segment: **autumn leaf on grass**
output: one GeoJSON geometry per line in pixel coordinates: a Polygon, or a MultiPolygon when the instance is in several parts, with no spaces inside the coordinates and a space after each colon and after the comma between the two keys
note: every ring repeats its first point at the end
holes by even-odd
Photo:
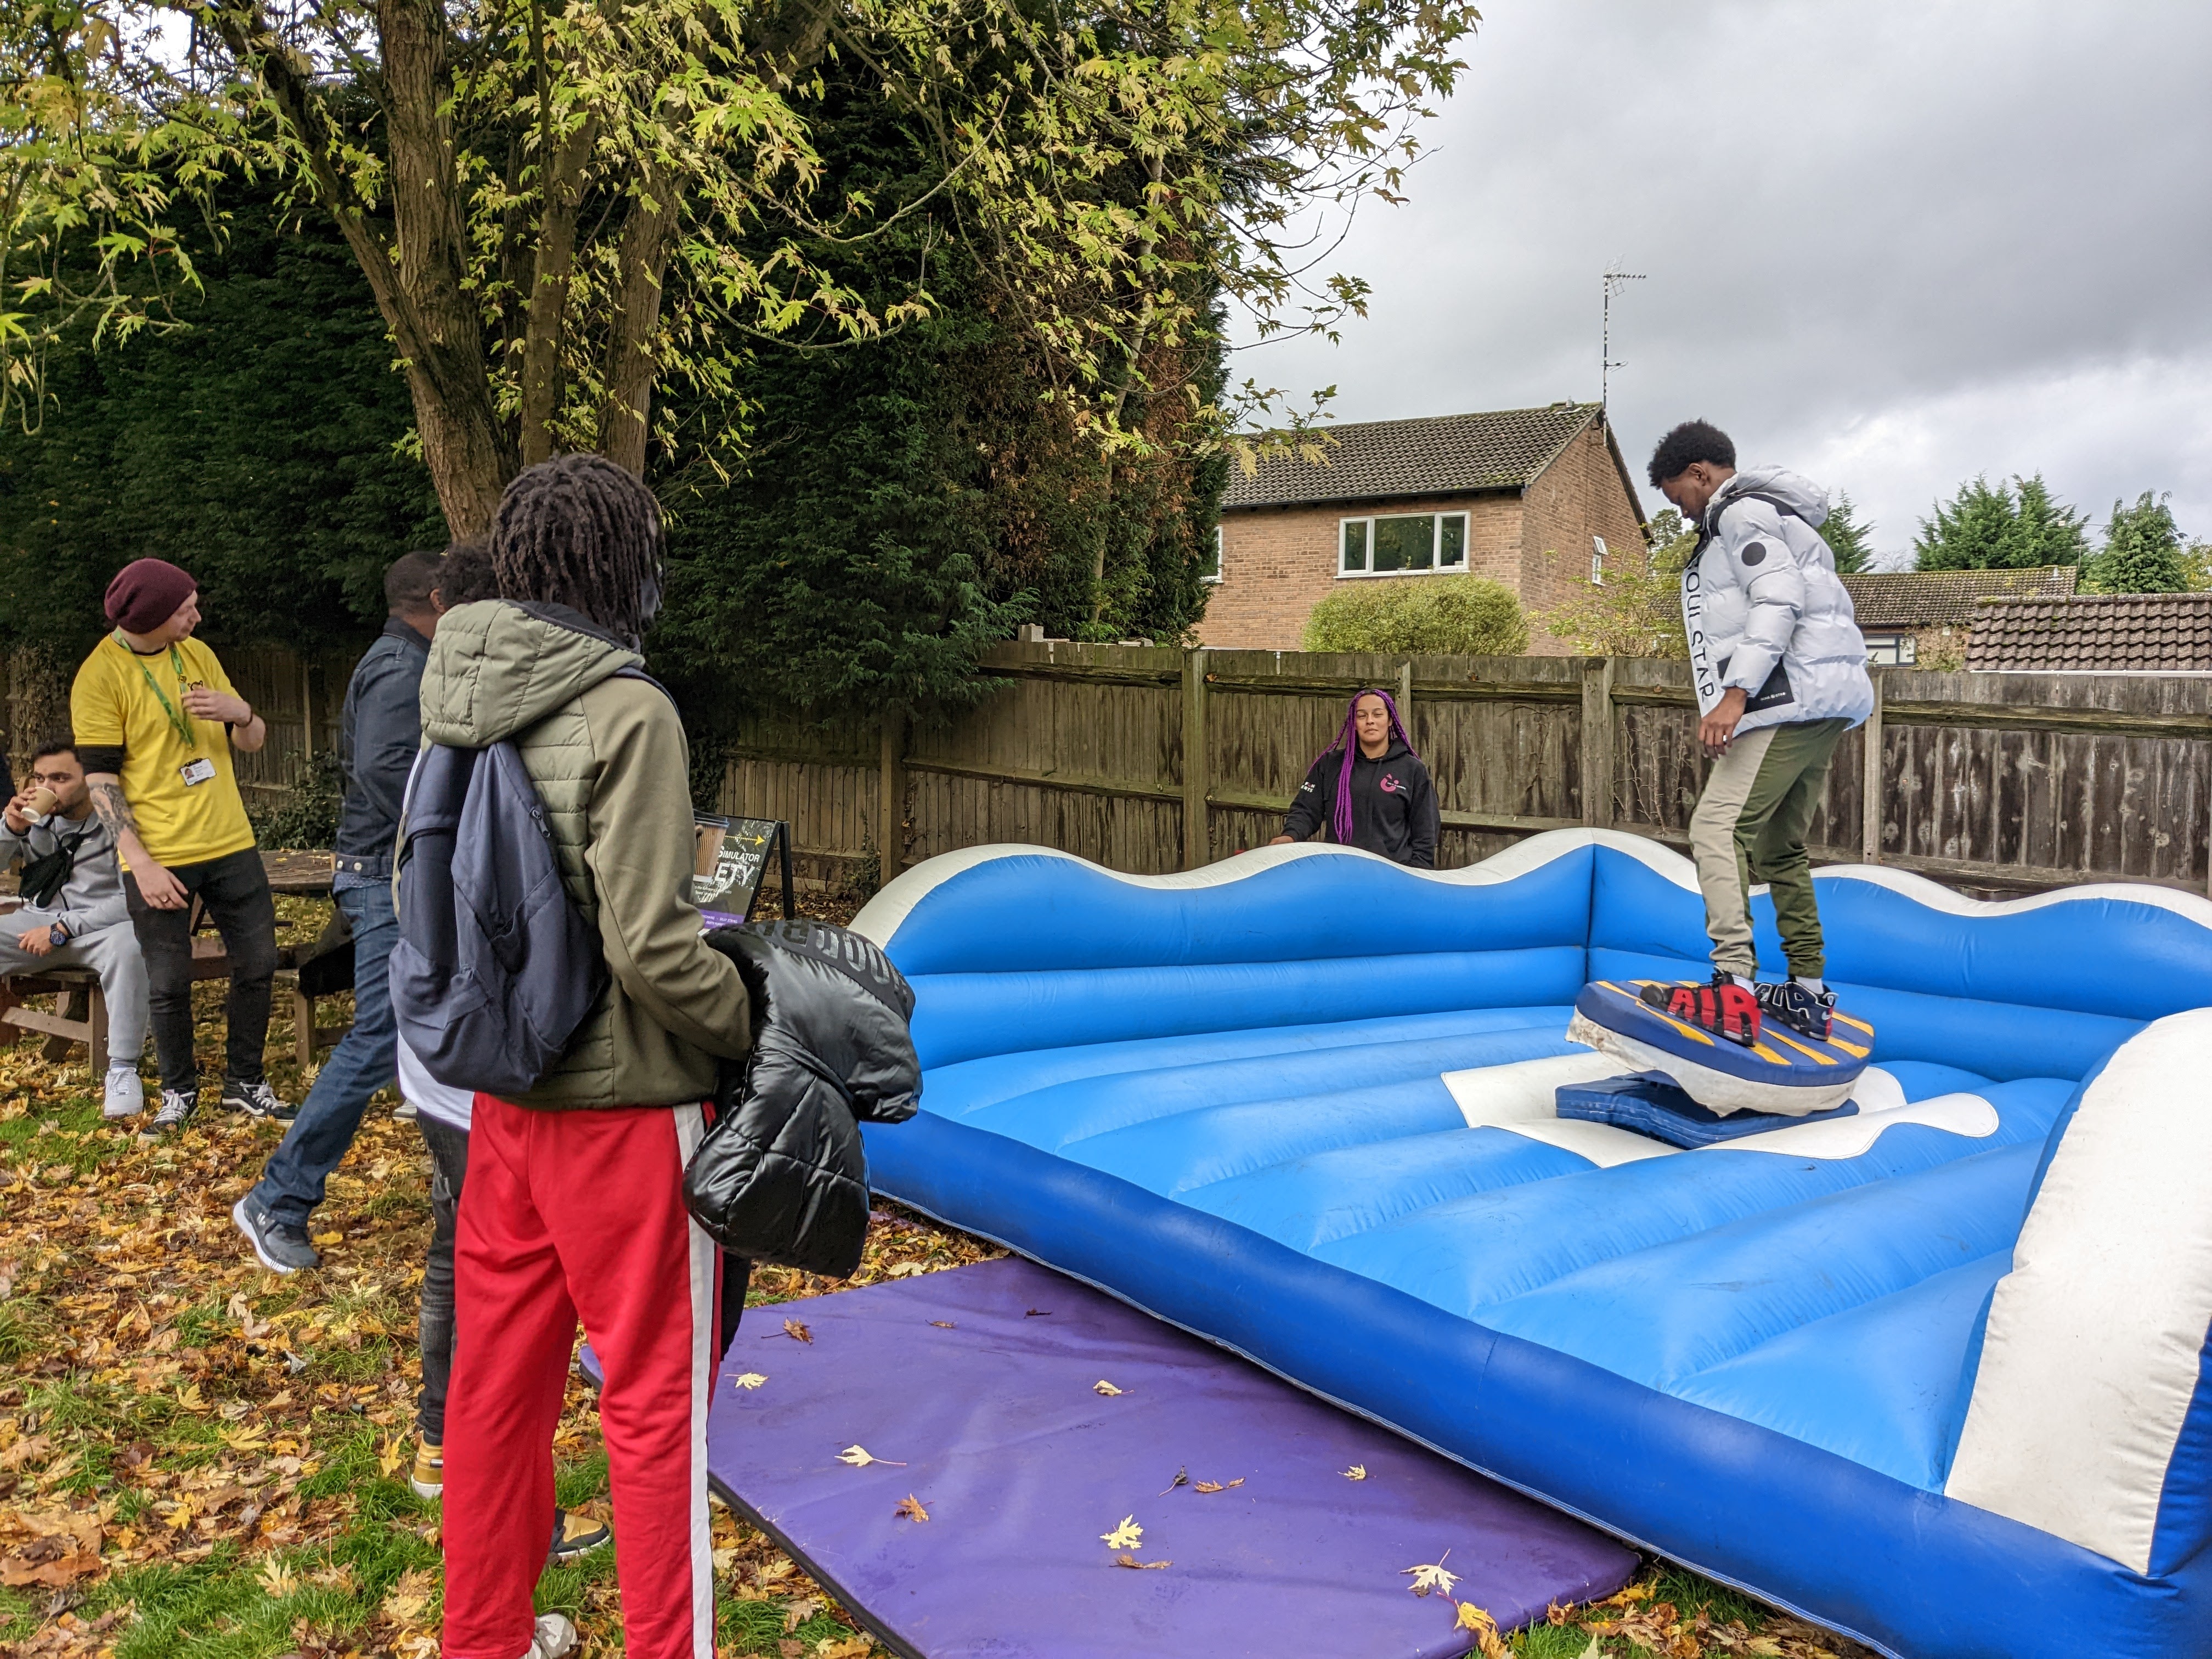
{"type": "Polygon", "coordinates": [[[225,1446],[234,1451],[244,1452],[258,1451],[265,1448],[270,1441],[267,1428],[258,1425],[240,1425],[218,1429],[218,1437],[225,1446]]]}
{"type": "Polygon", "coordinates": [[[930,1517],[926,1509],[915,1495],[909,1493],[896,1508],[894,1516],[927,1523],[930,1517]]]}
{"type": "Polygon", "coordinates": [[[754,1372],[745,1372],[732,1378],[732,1384],[735,1389],[742,1390],[757,1389],[764,1384],[768,1379],[765,1375],[754,1372]]]}
{"type": "Polygon", "coordinates": [[[1356,1464],[1341,1472],[1346,1478],[1355,1480],[1365,1480],[1368,1477],[1368,1474],[1364,1464],[1356,1464]]]}
{"type": "Polygon", "coordinates": [[[301,1587],[297,1575],[272,1558],[264,1562],[258,1576],[261,1583],[271,1599],[283,1600],[294,1593],[301,1587]]]}
{"type": "Polygon", "coordinates": [[[1116,1396],[1121,1395],[1124,1391],[1108,1381],[1103,1379],[1093,1384],[1093,1391],[1103,1396],[1116,1396]]]}
{"type": "Polygon", "coordinates": [[[1510,1659],[1510,1651],[1503,1640],[1491,1614],[1471,1601],[1462,1601],[1457,1604],[1455,1627],[1473,1632],[1482,1659],[1510,1659]]]}
{"type": "Polygon", "coordinates": [[[1128,1550],[1141,1548],[1143,1528],[1134,1522],[1133,1516],[1129,1516],[1112,1531],[1099,1536],[1110,1550],[1128,1550]]]}
{"type": "Polygon", "coordinates": [[[1432,1593],[1449,1594],[1459,1577],[1446,1571],[1442,1563],[1449,1557],[1448,1549],[1437,1564],[1418,1565],[1401,1571],[1401,1575],[1412,1575],[1413,1581],[1409,1589],[1418,1596],[1425,1596],[1432,1593]]]}
{"type": "Polygon", "coordinates": [[[379,1450],[378,1460],[380,1471],[386,1479],[396,1475],[407,1455],[404,1444],[399,1437],[395,1435],[387,1437],[379,1450]]]}
{"type": "Polygon", "coordinates": [[[893,1264],[885,1270],[884,1278],[896,1279],[924,1274],[931,1271],[926,1263],[914,1261],[905,1261],[893,1264]]]}
{"type": "Polygon", "coordinates": [[[403,1628],[416,1624],[428,1606],[434,1584],[433,1574],[421,1569],[408,1569],[386,1593],[381,1605],[385,1616],[403,1628]]]}
{"type": "Polygon", "coordinates": [[[1208,1494],[1216,1493],[1245,1484],[1245,1477],[1239,1477],[1225,1483],[1202,1480],[1194,1483],[1194,1492],[1208,1494]]]}
{"type": "Polygon", "coordinates": [[[854,1467],[864,1467],[880,1462],[895,1467],[906,1467],[902,1462],[877,1458],[857,1443],[848,1448],[838,1455],[838,1460],[854,1467]]]}
{"type": "Polygon", "coordinates": [[[1139,1570],[1164,1570],[1173,1565],[1172,1561],[1164,1560],[1147,1562],[1139,1562],[1127,1553],[1116,1556],[1115,1565],[1120,1567],[1139,1570]]]}

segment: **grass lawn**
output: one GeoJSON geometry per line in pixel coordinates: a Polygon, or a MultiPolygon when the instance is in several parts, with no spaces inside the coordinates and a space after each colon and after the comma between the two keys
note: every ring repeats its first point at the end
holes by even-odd
{"type": "MultiPolygon", "coordinates": [[[[380,1101],[316,1219],[323,1269],[283,1279],[259,1269],[228,1216],[282,1132],[206,1106],[180,1138],[142,1147],[133,1125],[106,1126],[82,1055],[54,1066],[28,1043],[0,1050],[0,1652],[22,1656],[112,1655],[115,1659],[255,1659],[434,1655],[441,1595],[437,1505],[415,1498],[404,1479],[412,1454],[416,1299],[429,1219],[420,1136],[380,1101]]],[[[1471,1647],[1550,1659],[1743,1654],[1851,1659],[1863,1651],[1703,1580],[1656,1562],[1624,1595],[1505,1638],[1468,1637],[1471,1647]]],[[[854,1659],[882,1652],[768,1540],[717,1506],[714,1527],[721,1652],[776,1659],[854,1659]]],[[[877,1218],[856,1284],[983,1259],[995,1249],[891,1211],[877,1218]]],[[[596,1656],[623,1649],[611,1550],[543,1578],[538,1605],[570,1613],[596,1656]]],[[[607,1516],[605,1468],[590,1392],[574,1381],[555,1444],[563,1504],[607,1516]]],[[[756,1272],[749,1306],[822,1294],[841,1285],[780,1268],[756,1272]]],[[[271,1082],[291,1099],[305,1093],[282,1012],[271,1033],[271,1082]]],[[[201,987],[203,1075],[220,1077],[220,987],[201,987]]],[[[312,933],[321,905],[280,900],[286,926],[312,933]]]]}

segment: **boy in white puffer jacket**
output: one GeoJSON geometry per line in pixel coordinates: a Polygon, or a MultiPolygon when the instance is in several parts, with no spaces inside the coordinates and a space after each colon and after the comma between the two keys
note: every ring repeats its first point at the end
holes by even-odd
{"type": "Polygon", "coordinates": [[[1762,1016],[1825,1041],[1836,998],[1823,983],[1823,944],[1805,836],[1837,740],[1870,715],[1874,701],[1863,640],[1830,550],[1818,532],[1828,514],[1826,491],[1781,468],[1736,469],[1733,442],[1710,423],[1693,420],[1669,431],[1653,453],[1650,479],[1698,528],[1700,539],[1682,574],[1681,602],[1699,711],[1699,741],[1714,761],[1691,823],[1691,839],[1713,947],[1713,994],[1690,1000],[1711,1016],[1697,1022],[1739,1042],[1753,1040],[1753,1000],[1762,1016]],[[1759,985],[1748,891],[1758,882],[1769,884],[1791,976],[1783,984],[1759,985]]]}

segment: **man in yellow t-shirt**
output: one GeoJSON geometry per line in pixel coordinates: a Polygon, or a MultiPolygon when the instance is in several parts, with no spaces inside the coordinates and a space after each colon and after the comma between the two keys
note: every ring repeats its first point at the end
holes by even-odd
{"type": "Polygon", "coordinates": [[[195,580],[175,565],[148,557],[126,565],[106,590],[106,613],[114,629],[81,665],[71,690],[72,729],[96,812],[113,834],[122,858],[125,897],[148,971],[151,1020],[161,1074],[161,1105],[141,1135],[151,1140],[183,1126],[197,1105],[198,1082],[193,1051],[190,906],[196,896],[222,935],[231,963],[223,1103],[258,1117],[289,1118],[294,1111],[268,1085],[262,1068],[276,960],[273,897],[234,775],[230,750],[258,751],[266,740],[266,725],[235,690],[212,650],[191,636],[200,618],[195,580]]]}

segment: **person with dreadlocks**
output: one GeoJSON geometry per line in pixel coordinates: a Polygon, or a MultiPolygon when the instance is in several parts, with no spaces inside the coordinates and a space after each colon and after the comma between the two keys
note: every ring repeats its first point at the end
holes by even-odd
{"type": "Polygon", "coordinates": [[[1321,830],[1328,841],[1367,849],[1395,862],[1425,868],[1434,868],[1439,827],[1437,797],[1429,771],[1413,750],[1392,696],[1377,688],[1355,693],[1336,738],[1314,762],[1273,845],[1304,841],[1321,830]]]}
{"type": "Polygon", "coordinates": [[[446,1659],[558,1659],[575,1648],[575,1629],[559,1613],[533,1619],[532,1592],[556,1522],[552,1446],[580,1315],[605,1369],[599,1410],[608,1456],[627,1651],[635,1659],[696,1659],[714,1644],[703,1424],[722,1350],[715,1330],[720,1255],[688,1216],[681,1186],[721,1063],[750,1048],[750,1002],[732,959],[707,947],[688,895],[695,848],[685,732],[668,694],[641,673],[640,639],[659,606],[662,533],[657,503],[641,482],[602,457],[571,454],[531,467],[508,485],[490,528],[490,561],[500,598],[447,610],[434,637],[422,684],[422,733],[430,742],[471,750],[511,740],[538,793],[568,894],[598,936],[608,984],[550,1073],[514,1099],[476,1093],[454,1243],[453,1364],[442,1449],[446,1659]]]}

